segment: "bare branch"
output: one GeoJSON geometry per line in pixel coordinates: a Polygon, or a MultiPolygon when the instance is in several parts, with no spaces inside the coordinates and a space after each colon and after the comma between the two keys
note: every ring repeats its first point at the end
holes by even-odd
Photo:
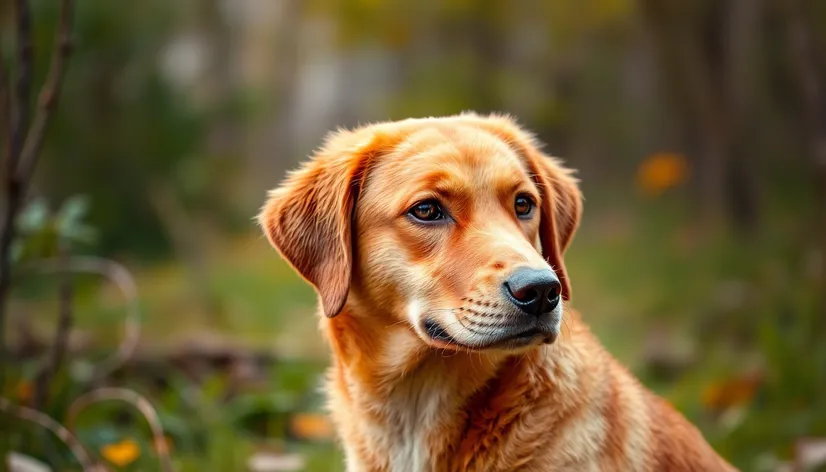
{"type": "Polygon", "coordinates": [[[28,0],[16,0],[15,5],[17,56],[16,85],[13,102],[14,108],[10,118],[10,123],[8,151],[5,162],[4,183],[5,203],[0,230],[0,386],[4,380],[4,367],[6,355],[5,342],[6,302],[11,283],[10,264],[10,249],[16,233],[15,222],[17,214],[21,208],[24,195],[24,184],[19,181],[16,170],[27,124],[31,82],[32,43],[31,38],[31,21],[28,0]]]}
{"type": "Polygon", "coordinates": [[[14,103],[15,109],[12,124],[10,146],[11,150],[7,164],[8,179],[14,179],[15,174],[20,155],[22,144],[25,138],[28,127],[30,101],[31,97],[33,52],[32,41],[31,10],[28,0],[15,0],[16,26],[17,66],[15,98],[14,103]]]}
{"type": "Polygon", "coordinates": [[[8,79],[5,62],[0,57],[0,135],[5,145],[3,152],[4,162],[9,160],[11,153],[11,125],[12,121],[11,112],[11,100],[8,79]]]}
{"type": "Polygon", "coordinates": [[[70,405],[67,416],[67,425],[71,428],[80,412],[92,404],[103,401],[111,400],[122,401],[133,405],[144,417],[151,429],[155,449],[164,472],[173,472],[173,467],[160,419],[155,409],[147,399],[134,391],[122,388],[100,388],[80,396],[70,405]]]}
{"type": "Polygon", "coordinates": [[[35,166],[38,155],[44,139],[46,130],[59,96],[67,60],[71,52],[72,46],[71,29],[74,0],[62,0],[55,48],[52,57],[49,71],[39,97],[38,109],[34,117],[31,127],[23,145],[19,159],[18,176],[24,182],[28,182],[35,166]]]}
{"type": "Polygon", "coordinates": [[[118,286],[124,296],[127,306],[127,312],[124,329],[125,335],[117,351],[107,358],[100,362],[89,380],[93,381],[101,379],[124,364],[133,354],[138,343],[140,332],[140,310],[137,287],[129,271],[119,263],[107,259],[88,256],[75,256],[69,258],[64,266],[59,258],[44,259],[30,263],[29,268],[45,271],[60,271],[65,270],[73,272],[94,273],[104,276],[118,286]]]}
{"type": "MultiPolygon", "coordinates": [[[[816,196],[813,234],[815,235],[820,268],[819,277],[821,293],[819,326],[826,325],[826,115],[823,111],[824,95],[822,80],[817,69],[817,56],[812,39],[811,26],[806,20],[800,0],[785,0],[789,52],[801,93],[804,121],[812,155],[812,166],[816,196]]],[[[815,329],[813,333],[822,331],[815,329]]]]}
{"type": "Polygon", "coordinates": [[[40,106],[28,135],[24,140],[24,133],[27,128],[29,99],[30,95],[32,59],[30,8],[27,0],[16,0],[17,22],[17,48],[18,52],[17,85],[9,151],[6,161],[5,183],[5,206],[0,227],[0,386],[3,382],[5,360],[7,355],[4,343],[5,338],[7,299],[11,284],[11,247],[16,235],[15,221],[23,205],[30,180],[48,123],[61,85],[66,60],[69,54],[71,21],[74,0],[61,0],[61,10],[55,50],[45,85],[41,93],[40,106]]]}
{"type": "Polygon", "coordinates": [[[789,35],[788,42],[790,48],[789,53],[795,67],[796,75],[804,101],[805,111],[807,115],[807,126],[813,127],[813,134],[819,132],[826,120],[818,105],[823,102],[823,94],[813,62],[812,41],[810,37],[809,26],[806,22],[798,0],[785,0],[788,25],[787,31],[789,35]]]}
{"type": "Polygon", "coordinates": [[[49,416],[39,411],[12,403],[5,398],[0,397],[0,411],[3,411],[10,415],[39,425],[47,429],[62,441],[71,451],[82,467],[84,471],[98,471],[102,469],[96,465],[92,458],[83,447],[76,437],[65,427],[49,416]]]}
{"type": "Polygon", "coordinates": [[[34,408],[41,409],[47,396],[50,382],[59,370],[66,354],[67,346],[72,323],[72,310],[73,292],[71,272],[66,269],[69,259],[65,249],[61,249],[60,261],[62,266],[61,274],[58,323],[50,356],[44,369],[38,376],[34,394],[34,408]]]}

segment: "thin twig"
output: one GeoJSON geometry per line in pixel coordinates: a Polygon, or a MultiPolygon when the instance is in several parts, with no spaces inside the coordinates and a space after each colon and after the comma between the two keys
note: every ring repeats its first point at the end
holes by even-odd
{"type": "Polygon", "coordinates": [[[46,414],[36,410],[15,404],[0,396],[0,411],[3,411],[10,415],[39,425],[47,429],[62,441],[71,451],[84,471],[91,471],[102,470],[96,464],[75,436],[65,427],[46,414]]]}
{"type": "Polygon", "coordinates": [[[14,178],[22,147],[28,129],[29,113],[31,98],[32,77],[33,49],[31,18],[31,12],[28,0],[15,0],[16,26],[17,68],[16,80],[15,105],[11,133],[11,152],[7,164],[10,178],[14,178]]]}
{"type": "Polygon", "coordinates": [[[72,324],[72,306],[73,296],[72,277],[70,271],[66,269],[69,259],[66,249],[62,248],[60,259],[63,268],[60,272],[61,278],[60,287],[58,323],[50,355],[45,368],[38,377],[35,388],[33,405],[35,409],[42,409],[48,392],[50,383],[61,367],[67,350],[68,340],[72,324]]]}
{"type": "Polygon", "coordinates": [[[62,84],[66,61],[70,52],[71,23],[74,0],[61,0],[61,10],[55,49],[45,84],[41,92],[40,105],[31,128],[27,128],[31,84],[32,61],[31,18],[28,0],[16,0],[18,62],[15,107],[12,122],[10,150],[6,157],[5,188],[6,203],[0,228],[0,387],[4,384],[5,365],[7,355],[4,342],[5,338],[7,300],[11,284],[11,247],[16,235],[15,221],[24,201],[29,183],[45,133],[46,128],[62,84]]]}
{"type": "Polygon", "coordinates": [[[0,232],[0,387],[4,386],[6,357],[5,338],[6,303],[10,285],[10,256],[11,246],[15,236],[15,219],[22,205],[24,191],[16,172],[27,123],[31,81],[31,21],[28,0],[16,0],[15,7],[17,54],[16,85],[14,93],[13,108],[7,133],[10,137],[8,147],[8,152],[5,157],[4,188],[6,199],[0,232]]]}
{"type": "Polygon", "coordinates": [[[78,397],[69,407],[67,415],[67,425],[71,429],[81,411],[95,403],[110,400],[121,401],[131,404],[143,415],[151,430],[155,449],[164,472],[173,472],[173,467],[160,419],[155,409],[147,399],[134,391],[122,388],[106,387],[91,391],[78,397]]]}
{"type": "Polygon", "coordinates": [[[39,152],[43,143],[46,130],[56,105],[60,92],[67,61],[72,49],[71,29],[74,0],[62,0],[57,36],[48,74],[38,99],[39,107],[36,113],[20,154],[18,174],[23,182],[28,182],[34,169],[39,152]]]}
{"type": "Polygon", "coordinates": [[[4,161],[7,161],[11,153],[11,125],[12,121],[11,112],[11,101],[8,78],[5,61],[0,56],[0,132],[2,137],[2,141],[5,145],[1,155],[4,161]]]}
{"type": "Polygon", "coordinates": [[[59,258],[52,258],[35,261],[29,264],[30,268],[45,271],[65,271],[87,273],[96,273],[108,279],[118,286],[124,297],[127,304],[127,313],[124,323],[125,336],[117,351],[99,363],[89,380],[93,382],[101,379],[121,366],[130,359],[134,352],[138,342],[140,333],[140,308],[137,287],[129,271],[123,265],[111,260],[89,256],[73,256],[68,259],[64,266],[59,258]]]}

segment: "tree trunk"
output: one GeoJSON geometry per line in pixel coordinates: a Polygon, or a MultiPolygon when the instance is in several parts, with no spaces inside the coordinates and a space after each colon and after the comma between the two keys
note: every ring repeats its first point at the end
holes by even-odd
{"type": "Polygon", "coordinates": [[[816,257],[817,277],[817,286],[820,296],[819,317],[813,333],[822,333],[826,326],[826,116],[824,112],[823,77],[819,76],[816,66],[815,53],[813,49],[810,25],[806,20],[799,0],[785,0],[787,18],[788,44],[795,77],[800,87],[803,112],[803,123],[809,139],[809,146],[812,158],[812,173],[816,199],[814,220],[812,229],[816,257]]]}
{"type": "Polygon", "coordinates": [[[754,115],[756,63],[756,46],[759,42],[764,8],[763,0],[731,0],[727,14],[727,30],[723,37],[726,48],[725,55],[728,65],[725,87],[731,119],[733,142],[730,147],[731,157],[728,161],[725,185],[728,217],[742,239],[753,235],[759,223],[757,179],[755,175],[755,162],[753,150],[745,146],[752,141],[747,136],[749,119],[754,115]]]}
{"type": "Polygon", "coordinates": [[[704,38],[701,34],[706,19],[699,4],[687,4],[671,0],[644,0],[643,5],[643,16],[657,52],[661,82],[674,107],[679,113],[678,120],[685,131],[687,149],[691,147],[690,136],[697,136],[699,155],[693,159],[698,208],[703,223],[712,224],[719,219],[722,202],[723,177],[730,137],[728,117],[721,101],[715,93],[719,90],[714,83],[714,78],[708,58],[702,47],[704,38]]]}
{"type": "Polygon", "coordinates": [[[491,0],[481,0],[475,3],[474,14],[467,21],[466,26],[472,51],[473,68],[472,79],[474,109],[480,113],[486,113],[506,111],[501,109],[503,105],[499,91],[499,73],[502,63],[503,38],[494,22],[494,18],[500,18],[503,13],[499,11],[498,2],[491,0]]]}
{"type": "Polygon", "coordinates": [[[211,121],[208,136],[208,154],[213,157],[225,158],[238,154],[239,137],[240,131],[231,107],[233,96],[237,87],[235,73],[236,68],[233,60],[232,33],[230,25],[221,9],[220,0],[203,0],[199,3],[200,29],[207,45],[209,61],[207,70],[204,75],[206,90],[206,99],[208,108],[213,117],[211,121]]]}
{"type": "Polygon", "coordinates": [[[728,221],[742,234],[750,234],[757,222],[757,211],[753,159],[745,159],[746,150],[739,147],[737,138],[742,136],[746,129],[744,125],[751,115],[750,105],[753,101],[754,51],[762,15],[762,1],[733,0],[723,3],[696,2],[687,3],[671,0],[644,0],[643,15],[657,49],[662,79],[670,87],[668,91],[688,136],[697,136],[700,157],[694,159],[700,215],[704,223],[712,227],[728,215],[728,221]]]}
{"type": "Polygon", "coordinates": [[[294,156],[296,146],[291,124],[295,111],[295,93],[300,56],[299,43],[302,31],[302,20],[304,4],[303,0],[285,0],[281,8],[282,17],[277,24],[278,29],[273,50],[279,53],[276,62],[276,68],[273,80],[274,100],[276,108],[273,124],[268,126],[267,136],[262,140],[262,149],[255,150],[255,155],[262,157],[255,163],[261,172],[257,173],[260,179],[266,179],[261,184],[268,188],[272,185],[273,177],[279,174],[299,156],[294,156]]]}

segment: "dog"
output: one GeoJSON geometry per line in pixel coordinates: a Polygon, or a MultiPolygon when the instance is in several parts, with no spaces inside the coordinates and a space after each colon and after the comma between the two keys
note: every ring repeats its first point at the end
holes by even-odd
{"type": "Polygon", "coordinates": [[[562,257],[579,225],[583,201],[574,172],[543,152],[537,140],[510,116],[465,113],[453,116],[385,122],[332,133],[322,148],[269,195],[257,218],[271,245],[318,293],[322,331],[331,346],[332,360],[326,390],[331,414],[350,472],[491,471],[731,471],[736,470],[713,450],[697,429],[666,402],[645,388],[603,348],[569,304],[573,288],[562,257]]]}

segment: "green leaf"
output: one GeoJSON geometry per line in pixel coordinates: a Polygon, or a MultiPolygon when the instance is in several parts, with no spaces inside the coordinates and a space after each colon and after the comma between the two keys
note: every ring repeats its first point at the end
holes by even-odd
{"type": "Polygon", "coordinates": [[[68,198],[59,211],[57,217],[59,221],[63,221],[68,224],[77,223],[87,214],[89,207],[89,200],[87,196],[83,195],[76,195],[68,198]]]}
{"type": "Polygon", "coordinates": [[[19,231],[24,234],[28,234],[40,231],[44,228],[48,220],[49,212],[48,206],[45,199],[37,198],[30,202],[21,213],[18,217],[17,223],[19,231]]]}
{"type": "Polygon", "coordinates": [[[91,227],[83,223],[82,220],[87,214],[89,207],[89,198],[83,195],[77,195],[68,199],[61,208],[56,218],[56,232],[60,238],[67,241],[85,243],[94,243],[97,236],[96,231],[91,227]]]}

